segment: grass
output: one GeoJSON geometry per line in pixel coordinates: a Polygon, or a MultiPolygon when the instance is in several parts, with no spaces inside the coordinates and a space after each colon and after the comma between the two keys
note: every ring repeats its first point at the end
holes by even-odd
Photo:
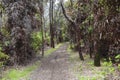
{"type": "Polygon", "coordinates": [[[59,44],[54,48],[48,49],[50,50],[45,51],[45,56],[47,57],[55,51],[62,45],[65,43],[61,43],[59,44]]]}
{"type": "Polygon", "coordinates": [[[70,60],[72,62],[78,61],[81,60],[77,57],[79,56],[75,54],[79,54],[71,49],[70,50],[70,45],[67,49],[67,51],[70,55],[69,61],[70,60]]]}
{"type": "Polygon", "coordinates": [[[38,62],[35,62],[37,63],[31,66],[26,67],[22,69],[11,69],[7,71],[6,70],[5,76],[1,79],[4,80],[20,80],[22,78],[26,77],[34,70],[38,67],[38,62]]]}
{"type": "MultiPolygon", "coordinates": [[[[114,73],[115,70],[114,67],[111,66],[113,65],[102,65],[101,67],[95,67],[93,64],[93,60],[87,59],[89,60],[87,60],[82,64],[81,65],[81,61],[77,67],[76,65],[76,69],[77,69],[79,73],[77,76],[78,76],[79,80],[104,80],[107,75],[110,74],[114,73]],[[80,70],[78,70],[79,69],[80,67],[80,70]]],[[[107,62],[102,62],[102,64],[105,64],[103,63],[107,64],[105,63],[107,62]]]]}
{"type": "MultiPolygon", "coordinates": [[[[26,80],[27,80],[27,78],[33,70],[35,70],[40,64],[41,63],[37,61],[34,65],[26,67],[23,69],[12,69],[5,71],[4,75],[6,76],[3,76],[2,80],[20,80],[22,78],[26,78],[26,80]]],[[[55,47],[57,48],[52,48],[46,51],[45,52],[45,57],[47,57],[56,50],[62,45],[64,44],[62,43],[60,44],[59,44],[55,47]]]]}
{"type": "Polygon", "coordinates": [[[113,67],[111,62],[109,62],[101,61],[101,65],[103,66],[99,67],[95,67],[94,64],[94,60],[89,58],[89,56],[88,55],[84,55],[85,61],[80,61],[78,53],[73,51],[68,47],[67,51],[70,53],[70,59],[69,60],[74,63],[75,63],[75,65],[73,69],[73,70],[76,74],[76,76],[77,76],[79,80],[105,80],[105,77],[109,74],[113,74],[113,76],[115,72],[115,68],[113,67]]]}

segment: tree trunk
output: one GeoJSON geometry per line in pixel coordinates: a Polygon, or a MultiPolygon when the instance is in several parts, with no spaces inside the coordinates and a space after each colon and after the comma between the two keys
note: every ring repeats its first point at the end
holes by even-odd
{"type": "Polygon", "coordinates": [[[101,48],[100,43],[99,41],[96,45],[96,51],[94,59],[94,66],[98,66],[97,67],[101,66],[100,59],[101,56],[100,53],[101,55],[100,46],[101,48]]]}
{"type": "Polygon", "coordinates": [[[44,57],[44,35],[43,30],[43,26],[41,27],[42,37],[42,57],[44,57]]]}
{"type": "Polygon", "coordinates": [[[83,62],[84,60],[84,58],[81,51],[81,47],[79,45],[79,57],[83,62]]]}
{"type": "Polygon", "coordinates": [[[10,48],[9,52],[6,52],[12,56],[9,58],[14,58],[14,60],[13,62],[13,59],[9,59],[11,60],[10,62],[12,63],[17,62],[19,64],[23,64],[25,63],[34,56],[34,52],[31,46],[31,36],[30,36],[32,31],[34,19],[33,20],[34,15],[36,12],[36,11],[35,7],[31,5],[32,1],[30,0],[20,0],[22,1],[16,0],[5,0],[7,1],[3,1],[3,2],[5,6],[6,11],[7,11],[6,13],[8,18],[7,22],[7,26],[6,26],[9,31],[10,35],[10,45],[7,46],[10,48]]]}
{"type": "Polygon", "coordinates": [[[92,55],[94,51],[94,43],[92,39],[91,38],[91,34],[90,34],[89,47],[89,54],[91,59],[92,57],[92,55]]]}
{"type": "Polygon", "coordinates": [[[41,27],[42,39],[42,57],[44,57],[44,33],[43,26],[44,28],[43,19],[43,0],[41,0],[41,8],[42,8],[40,12],[42,13],[40,13],[41,17],[40,15],[41,19],[41,27]]]}
{"type": "Polygon", "coordinates": [[[94,60],[94,66],[98,66],[97,67],[101,66],[100,60],[100,56],[99,49],[98,51],[95,55],[94,60]]]}
{"type": "Polygon", "coordinates": [[[54,32],[53,28],[54,30],[53,25],[53,0],[50,0],[50,7],[49,12],[50,24],[50,37],[51,35],[50,39],[50,43],[52,48],[55,48],[54,37],[54,32]]]}
{"type": "Polygon", "coordinates": [[[61,5],[63,13],[66,19],[70,22],[71,26],[72,29],[73,27],[73,33],[77,36],[75,36],[77,47],[79,54],[80,59],[83,60],[84,60],[84,58],[81,51],[81,43],[80,42],[81,38],[81,34],[79,24],[75,23],[73,20],[68,17],[62,3],[61,1],[61,5]]]}
{"type": "MultiPolygon", "coordinates": [[[[77,33],[77,44],[79,45],[77,45],[79,53],[79,55],[80,59],[84,61],[84,59],[81,49],[81,40],[80,42],[81,38],[80,31],[79,29],[76,29],[77,33]]],[[[78,26],[78,28],[79,28],[79,27],[78,26]]]]}

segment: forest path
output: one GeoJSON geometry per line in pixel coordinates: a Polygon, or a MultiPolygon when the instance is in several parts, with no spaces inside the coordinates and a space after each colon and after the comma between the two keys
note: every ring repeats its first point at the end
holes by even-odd
{"type": "Polygon", "coordinates": [[[41,62],[41,66],[32,73],[31,74],[29,80],[78,80],[75,76],[72,70],[73,68],[73,66],[71,66],[75,63],[71,63],[69,60],[69,53],[67,52],[68,44],[66,43],[63,45],[54,52],[48,57],[42,59],[41,62]]]}

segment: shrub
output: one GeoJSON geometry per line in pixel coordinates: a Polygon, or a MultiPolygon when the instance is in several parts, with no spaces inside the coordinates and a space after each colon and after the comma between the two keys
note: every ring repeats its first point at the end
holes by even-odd
{"type": "Polygon", "coordinates": [[[9,58],[10,57],[1,51],[1,46],[0,48],[0,66],[4,66],[3,65],[9,58]]]}
{"type": "Polygon", "coordinates": [[[118,63],[120,63],[120,54],[118,54],[115,58],[118,63]]]}
{"type": "Polygon", "coordinates": [[[42,44],[42,36],[41,32],[33,32],[31,36],[32,36],[32,44],[31,44],[34,50],[37,51],[39,50],[42,44]]]}

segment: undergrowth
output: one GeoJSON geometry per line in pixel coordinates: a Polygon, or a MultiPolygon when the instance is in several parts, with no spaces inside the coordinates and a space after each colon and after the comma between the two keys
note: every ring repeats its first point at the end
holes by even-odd
{"type": "Polygon", "coordinates": [[[20,69],[11,69],[6,71],[3,75],[4,75],[2,79],[3,80],[20,80],[22,78],[29,76],[30,73],[37,68],[40,64],[39,62],[36,62],[34,65],[25,67],[26,68],[20,69]]]}
{"type": "MultiPolygon", "coordinates": [[[[0,80],[21,80],[19,79],[23,78],[27,79],[31,72],[37,68],[39,65],[40,67],[40,62],[37,61],[36,63],[31,66],[26,67],[23,69],[12,69],[5,71],[3,75],[4,75],[2,79],[0,80]]],[[[57,48],[52,48],[46,51],[45,52],[45,57],[47,57],[56,50],[62,45],[64,44],[62,43],[60,44],[59,44],[55,47],[57,48]]]]}
{"type": "Polygon", "coordinates": [[[115,69],[112,64],[112,62],[109,62],[101,61],[101,65],[102,63],[101,67],[95,67],[94,64],[93,59],[90,59],[88,55],[84,55],[85,61],[80,61],[78,53],[71,50],[69,46],[67,50],[70,54],[70,61],[75,63],[75,68],[74,66],[73,70],[76,74],[76,76],[77,76],[79,80],[105,80],[106,76],[110,74],[114,74],[115,73],[115,69]]]}

